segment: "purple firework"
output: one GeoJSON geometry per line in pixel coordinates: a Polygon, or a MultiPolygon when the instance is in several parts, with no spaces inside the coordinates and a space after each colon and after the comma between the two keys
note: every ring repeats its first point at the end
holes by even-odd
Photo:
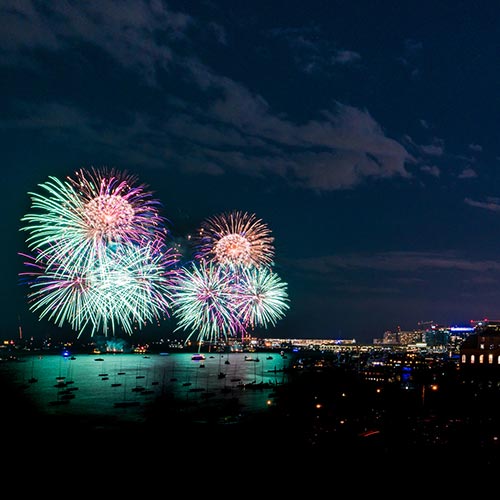
{"type": "Polygon", "coordinates": [[[176,331],[180,329],[190,331],[187,340],[196,333],[200,342],[207,340],[211,341],[224,340],[236,334],[244,328],[235,313],[234,308],[236,303],[233,277],[233,273],[216,264],[201,262],[180,270],[173,291],[173,316],[177,318],[178,324],[176,331]]]}

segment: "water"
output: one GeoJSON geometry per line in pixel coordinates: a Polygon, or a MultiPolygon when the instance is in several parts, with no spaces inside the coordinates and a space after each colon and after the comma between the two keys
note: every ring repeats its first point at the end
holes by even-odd
{"type": "Polygon", "coordinates": [[[72,357],[52,354],[28,354],[17,361],[1,361],[0,372],[11,380],[16,390],[20,391],[44,415],[110,416],[120,420],[140,421],[144,419],[148,408],[160,398],[167,396],[178,402],[201,407],[236,402],[241,412],[253,412],[264,411],[273,401],[273,388],[286,382],[286,370],[289,360],[274,352],[207,354],[205,360],[192,360],[192,353],[181,353],[163,354],[79,354],[72,357]]]}

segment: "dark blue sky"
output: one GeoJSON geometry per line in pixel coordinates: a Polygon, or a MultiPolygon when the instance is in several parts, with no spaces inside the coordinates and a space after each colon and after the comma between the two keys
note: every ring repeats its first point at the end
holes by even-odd
{"type": "MultiPolygon", "coordinates": [[[[204,218],[233,209],[253,212],[269,226],[275,238],[275,269],[287,284],[291,303],[287,317],[261,335],[272,337],[323,338],[344,337],[367,343],[387,330],[416,328],[419,321],[455,324],[483,318],[500,319],[500,143],[499,139],[500,101],[500,6],[488,1],[479,7],[470,2],[276,1],[123,1],[57,2],[5,0],[0,7],[0,143],[3,189],[1,298],[4,311],[0,335],[4,338],[15,336],[20,321],[26,337],[57,329],[28,311],[25,289],[18,282],[23,260],[16,254],[25,248],[20,219],[31,208],[28,193],[52,176],[63,178],[81,168],[109,166],[135,173],[160,199],[174,237],[181,240],[196,229],[204,218]]],[[[160,337],[170,333],[176,324],[170,322],[144,333],[160,337]]]]}

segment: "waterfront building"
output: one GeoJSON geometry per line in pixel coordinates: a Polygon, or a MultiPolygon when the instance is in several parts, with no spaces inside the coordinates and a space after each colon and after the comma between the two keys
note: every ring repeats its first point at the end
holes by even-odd
{"type": "Polygon", "coordinates": [[[497,369],[500,365],[500,321],[489,321],[481,322],[475,327],[474,333],[469,335],[462,343],[460,347],[460,366],[465,370],[477,372],[480,370],[485,371],[491,368],[497,369]]]}

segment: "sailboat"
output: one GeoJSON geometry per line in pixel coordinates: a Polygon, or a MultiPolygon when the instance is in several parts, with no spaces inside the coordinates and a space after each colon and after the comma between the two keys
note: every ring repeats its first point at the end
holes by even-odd
{"type": "Polygon", "coordinates": [[[123,392],[123,400],[119,401],[115,401],[113,405],[116,408],[126,408],[131,407],[140,406],[140,402],[136,400],[127,399],[126,392],[126,380],[123,386],[124,387],[123,392]]]}
{"type": "Polygon", "coordinates": [[[218,379],[222,379],[226,378],[226,373],[222,371],[221,366],[221,360],[223,355],[221,354],[220,353],[219,360],[219,370],[218,379]]]}
{"type": "Polygon", "coordinates": [[[38,382],[38,377],[37,379],[34,375],[34,355],[32,356],[31,371],[31,376],[28,380],[28,384],[29,382],[30,384],[38,382]]]}

